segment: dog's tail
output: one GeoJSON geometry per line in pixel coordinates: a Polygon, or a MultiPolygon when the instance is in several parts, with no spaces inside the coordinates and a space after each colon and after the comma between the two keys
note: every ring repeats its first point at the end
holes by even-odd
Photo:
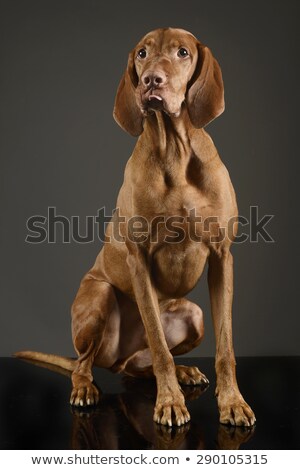
{"type": "Polygon", "coordinates": [[[13,356],[17,358],[31,361],[35,363],[41,363],[36,365],[44,366],[47,364],[59,367],[66,370],[71,372],[75,369],[76,361],[75,359],[60,356],[56,355],[39,352],[29,351],[21,351],[13,354],[13,356]]]}

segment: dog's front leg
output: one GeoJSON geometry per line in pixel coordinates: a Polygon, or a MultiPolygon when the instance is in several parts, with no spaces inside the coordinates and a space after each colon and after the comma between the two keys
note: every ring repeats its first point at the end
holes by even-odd
{"type": "Polygon", "coordinates": [[[135,299],[137,303],[145,329],[152,358],[153,371],[156,378],[157,386],[157,397],[154,415],[154,421],[166,425],[172,426],[173,421],[178,426],[182,425],[190,420],[190,415],[185,405],[184,398],[178,383],[173,358],[168,348],[161,322],[157,295],[151,281],[148,263],[144,254],[138,246],[132,244],[129,248],[129,253],[127,257],[127,263],[129,268],[135,299]]]}
{"type": "Polygon", "coordinates": [[[233,258],[228,248],[220,253],[213,252],[209,258],[209,262],[208,279],[212,312],[216,341],[216,358],[215,362],[217,378],[217,383],[216,392],[220,414],[220,422],[224,424],[229,424],[237,426],[252,426],[255,422],[255,415],[249,406],[244,400],[239,390],[236,379],[235,366],[235,360],[232,337],[232,309],[233,287],[233,258]]]}

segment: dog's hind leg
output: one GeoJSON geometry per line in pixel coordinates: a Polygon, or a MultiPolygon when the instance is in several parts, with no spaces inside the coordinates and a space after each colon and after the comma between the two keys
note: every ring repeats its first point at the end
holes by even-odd
{"type": "Polygon", "coordinates": [[[98,280],[90,274],[87,274],[82,281],[78,292],[72,307],[72,329],[73,343],[78,356],[76,366],[72,374],[72,379],[73,389],[71,395],[70,404],[77,406],[84,406],[97,404],[99,400],[99,392],[97,388],[93,383],[92,367],[96,359],[98,365],[105,367],[110,365],[110,360],[109,355],[113,356],[114,339],[109,343],[105,340],[108,318],[115,317],[117,322],[119,317],[118,305],[113,286],[109,283],[98,280]]]}
{"type": "MultiPolygon", "coordinates": [[[[161,321],[167,343],[170,351],[173,356],[182,355],[194,349],[202,340],[204,333],[203,313],[200,307],[194,303],[184,298],[168,301],[166,304],[161,306],[161,321]]],[[[153,376],[152,359],[150,350],[145,342],[144,348],[134,354],[126,364],[124,371],[126,374],[138,377],[149,377],[153,376]]],[[[208,384],[208,381],[204,374],[196,367],[192,367],[180,365],[176,365],[176,374],[178,382],[185,385],[193,385],[208,384]]]]}

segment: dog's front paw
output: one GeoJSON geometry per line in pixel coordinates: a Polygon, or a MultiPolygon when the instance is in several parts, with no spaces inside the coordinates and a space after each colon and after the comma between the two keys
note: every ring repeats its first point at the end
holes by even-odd
{"type": "Polygon", "coordinates": [[[218,399],[218,402],[220,414],[220,423],[235,426],[242,426],[249,427],[255,425],[256,419],[254,413],[248,404],[244,400],[241,396],[234,399],[228,399],[222,400],[218,399]]]}
{"type": "Polygon", "coordinates": [[[80,407],[93,406],[97,404],[99,400],[99,391],[93,383],[89,382],[90,383],[83,383],[73,387],[70,400],[71,405],[80,407]]]}
{"type": "Polygon", "coordinates": [[[154,421],[159,424],[171,426],[174,424],[178,426],[181,426],[190,421],[190,415],[185,405],[184,400],[182,393],[179,390],[177,393],[158,396],[154,412],[154,421]]]}

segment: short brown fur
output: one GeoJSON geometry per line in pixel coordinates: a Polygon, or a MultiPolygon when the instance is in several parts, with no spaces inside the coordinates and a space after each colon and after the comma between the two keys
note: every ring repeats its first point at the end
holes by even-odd
{"type": "MultiPolygon", "coordinates": [[[[202,128],[224,111],[224,95],[221,71],[210,50],[202,44],[189,32],[178,29],[167,28],[153,31],[145,36],[129,55],[128,66],[118,88],[113,115],[121,127],[131,134],[139,137],[132,155],[127,164],[116,207],[126,222],[119,225],[124,241],[114,240],[113,233],[115,215],[106,230],[106,241],[92,268],[83,279],[72,308],[72,330],[74,346],[79,358],[75,361],[41,353],[21,352],[16,355],[54,363],[72,371],[73,388],[70,402],[77,407],[97,404],[99,393],[93,382],[91,369],[93,365],[137,376],[155,375],[157,384],[157,398],[154,413],[154,421],[167,425],[182,425],[190,419],[179,384],[196,384],[207,383],[206,377],[195,367],[175,366],[173,356],[186,353],[198,345],[204,333],[202,310],[196,305],[183,297],[194,287],[208,262],[208,281],[216,342],[217,397],[221,423],[250,427],[255,421],[254,413],[244,400],[236,382],[231,315],[233,288],[233,261],[230,249],[233,236],[213,240],[220,227],[228,228],[229,221],[237,216],[236,198],[229,176],[211,139],[202,128]],[[197,236],[202,237],[201,243],[187,238],[175,243],[167,243],[164,237],[170,232],[160,224],[155,241],[149,242],[150,228],[144,240],[127,231],[129,218],[139,215],[149,223],[156,217],[187,217],[192,209],[201,218],[217,217],[217,224],[209,224],[209,231],[197,226],[197,236]]],[[[192,219],[185,219],[180,225],[186,234],[192,219]]]]}

